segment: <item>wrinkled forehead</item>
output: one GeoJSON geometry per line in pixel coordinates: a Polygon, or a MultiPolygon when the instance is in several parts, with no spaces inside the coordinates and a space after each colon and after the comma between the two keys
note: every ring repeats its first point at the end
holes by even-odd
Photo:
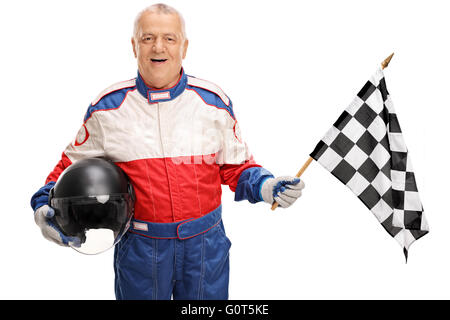
{"type": "Polygon", "coordinates": [[[184,36],[183,28],[183,24],[181,19],[179,15],[175,13],[162,13],[150,11],[142,14],[137,22],[137,26],[136,35],[138,36],[149,33],[156,34],[175,34],[183,38],[184,36]]]}

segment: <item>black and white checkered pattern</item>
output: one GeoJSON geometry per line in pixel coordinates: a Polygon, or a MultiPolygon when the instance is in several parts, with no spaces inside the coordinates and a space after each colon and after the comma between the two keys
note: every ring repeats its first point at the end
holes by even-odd
{"type": "Polygon", "coordinates": [[[402,134],[396,113],[386,87],[383,71],[379,69],[363,87],[350,105],[341,115],[310,155],[354,192],[363,203],[369,208],[389,234],[397,240],[404,249],[406,257],[410,244],[424,235],[428,232],[428,226],[418,192],[410,158],[402,134]]]}

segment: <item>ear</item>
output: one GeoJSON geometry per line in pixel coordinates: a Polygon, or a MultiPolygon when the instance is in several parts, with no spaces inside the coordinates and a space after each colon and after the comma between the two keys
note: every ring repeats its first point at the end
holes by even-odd
{"type": "Polygon", "coordinates": [[[132,47],[135,58],[137,58],[136,45],[134,37],[131,38],[132,47]]]}
{"type": "Polygon", "coordinates": [[[190,42],[186,39],[184,43],[183,53],[182,58],[184,59],[186,56],[187,50],[189,43],[190,42]]]}

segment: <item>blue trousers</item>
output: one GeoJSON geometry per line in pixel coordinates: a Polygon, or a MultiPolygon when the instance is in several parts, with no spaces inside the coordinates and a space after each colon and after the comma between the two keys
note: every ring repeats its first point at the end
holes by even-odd
{"type": "Polygon", "coordinates": [[[117,300],[146,299],[177,299],[181,300],[212,299],[219,300],[228,299],[229,267],[229,251],[231,244],[230,240],[226,237],[221,217],[221,205],[217,209],[200,218],[173,223],[150,223],[142,221],[133,220],[129,230],[115,247],[114,258],[115,284],[115,292],[117,300]]]}

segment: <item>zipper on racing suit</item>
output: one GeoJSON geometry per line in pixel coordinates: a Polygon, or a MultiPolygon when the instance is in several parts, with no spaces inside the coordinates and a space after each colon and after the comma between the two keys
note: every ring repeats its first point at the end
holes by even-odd
{"type": "Polygon", "coordinates": [[[163,158],[164,162],[167,180],[167,183],[169,191],[169,195],[171,203],[172,218],[174,222],[175,220],[174,205],[172,195],[172,190],[170,182],[169,171],[167,163],[168,159],[166,157],[162,135],[161,124],[160,103],[156,103],[157,111],[158,127],[159,135],[159,139],[163,158]]]}

